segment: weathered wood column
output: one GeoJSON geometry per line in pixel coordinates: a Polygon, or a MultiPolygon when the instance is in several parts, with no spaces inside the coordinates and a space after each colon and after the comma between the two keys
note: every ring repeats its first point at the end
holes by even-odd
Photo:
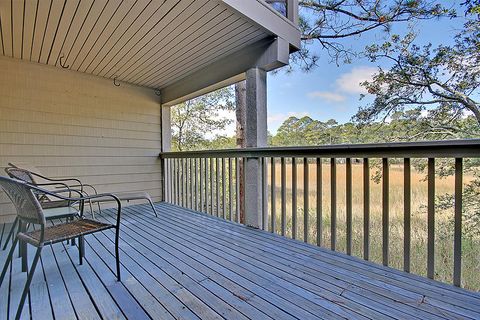
{"type": "MultiPolygon", "coordinates": [[[[167,152],[171,151],[171,107],[169,106],[160,105],[161,111],[161,152],[167,152]]],[[[167,176],[165,160],[163,158],[161,161],[161,172],[162,190],[161,195],[162,193],[162,201],[167,201],[167,188],[168,187],[167,180],[167,176]]]]}
{"type": "Polygon", "coordinates": [[[161,105],[161,144],[162,152],[167,152],[171,151],[171,107],[169,106],[161,105]]]}
{"type": "MultiPolygon", "coordinates": [[[[263,147],[267,146],[267,100],[266,71],[259,68],[254,68],[246,71],[246,108],[245,131],[245,145],[247,148],[254,147],[263,147]]],[[[262,205],[261,163],[259,158],[247,158],[245,166],[245,224],[252,227],[260,228],[262,223],[261,215],[262,205]]]]}

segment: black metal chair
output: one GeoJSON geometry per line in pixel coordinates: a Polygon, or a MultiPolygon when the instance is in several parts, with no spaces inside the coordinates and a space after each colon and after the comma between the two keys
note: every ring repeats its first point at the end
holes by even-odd
{"type": "Polygon", "coordinates": [[[20,319],[23,308],[29,289],[41,252],[42,248],[46,245],[52,244],[66,240],[78,238],[79,256],[79,262],[81,265],[84,254],[84,236],[93,233],[113,228],[115,229],[115,247],[117,280],[121,281],[120,271],[119,250],[118,246],[119,238],[121,210],[121,202],[114,194],[102,194],[90,196],[66,197],[54,192],[15,179],[4,177],[0,177],[0,185],[4,190],[16,208],[18,220],[21,225],[32,224],[39,226],[39,230],[19,232],[16,236],[8,255],[0,277],[0,286],[1,286],[13,257],[14,250],[18,242],[22,241],[37,248],[20,300],[15,319],[20,319]],[[47,226],[46,218],[42,207],[38,198],[42,196],[51,196],[61,200],[72,201],[78,201],[80,204],[80,216],[75,218],[75,220],[50,226],[47,226]],[[110,197],[116,201],[118,207],[117,211],[116,224],[108,224],[96,220],[83,218],[83,212],[84,202],[97,197],[110,197]]]}
{"type": "MultiPolygon", "coordinates": [[[[6,169],[11,171],[15,169],[23,170],[22,177],[13,177],[39,186],[38,181],[47,181],[46,185],[53,185],[56,183],[64,184],[65,187],[73,188],[78,190],[85,195],[92,194],[98,194],[97,189],[92,185],[84,183],[77,178],[67,177],[57,179],[48,177],[39,173],[38,169],[30,165],[26,168],[10,162],[8,164],[10,167],[6,169]],[[89,193],[86,192],[88,188],[89,193]]],[[[157,212],[151,197],[147,192],[115,192],[115,195],[122,201],[146,200],[150,205],[155,216],[158,216],[157,212]]],[[[96,202],[99,214],[101,212],[100,203],[113,201],[108,198],[98,198],[93,201],[89,201],[90,206],[90,210],[93,216],[95,214],[92,207],[92,202],[96,202]]],[[[44,207],[50,203],[46,202],[41,204],[44,207]]]]}
{"type": "MultiPolygon", "coordinates": [[[[54,201],[56,200],[44,195],[38,195],[38,199],[41,205],[44,210],[44,214],[47,221],[50,220],[62,218],[72,218],[76,215],[78,215],[78,210],[72,207],[73,201],[61,200],[54,201]]],[[[23,181],[29,184],[41,187],[61,187],[68,193],[70,198],[72,195],[72,189],[66,184],[59,181],[44,183],[38,183],[29,171],[14,167],[7,167],[5,171],[11,178],[23,181]]],[[[14,234],[18,221],[18,216],[13,223],[2,250],[6,250],[10,239],[14,234]]],[[[84,195],[81,189],[80,192],[84,195]]],[[[78,190],[73,192],[78,193],[78,190]]]]}

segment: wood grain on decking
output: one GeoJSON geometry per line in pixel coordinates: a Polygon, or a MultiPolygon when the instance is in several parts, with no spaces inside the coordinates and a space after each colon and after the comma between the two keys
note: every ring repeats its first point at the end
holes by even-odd
{"type": "MultiPolygon", "coordinates": [[[[303,243],[164,203],[158,203],[159,218],[154,216],[148,206],[140,205],[123,208],[120,250],[122,269],[122,282],[115,281],[114,234],[112,230],[86,237],[86,259],[82,266],[78,265],[78,252],[76,247],[61,243],[44,248],[41,261],[32,282],[31,295],[24,309],[24,318],[47,319],[301,319],[480,319],[480,294],[468,291],[303,243]]],[[[16,257],[11,272],[0,289],[0,318],[6,318],[7,313],[14,314],[25,276],[20,271],[20,259],[16,257]]],[[[114,223],[114,211],[104,210],[98,218],[114,223]]],[[[4,244],[10,225],[1,225],[0,230],[0,243],[4,244]]],[[[7,254],[4,250],[0,255],[1,266],[7,254]]]]}

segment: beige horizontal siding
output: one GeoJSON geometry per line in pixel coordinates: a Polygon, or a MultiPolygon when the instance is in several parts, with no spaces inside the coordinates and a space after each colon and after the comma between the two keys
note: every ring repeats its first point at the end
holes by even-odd
{"type": "MultiPolygon", "coordinates": [[[[77,177],[86,183],[95,185],[100,192],[146,191],[158,202],[161,198],[161,170],[158,155],[161,147],[160,108],[159,97],[150,89],[123,84],[116,88],[111,80],[0,56],[0,165],[1,175],[8,162],[27,163],[35,166],[44,174],[51,177],[77,177]]],[[[11,221],[14,216],[14,210],[5,194],[0,192],[0,222],[11,221]]]]}

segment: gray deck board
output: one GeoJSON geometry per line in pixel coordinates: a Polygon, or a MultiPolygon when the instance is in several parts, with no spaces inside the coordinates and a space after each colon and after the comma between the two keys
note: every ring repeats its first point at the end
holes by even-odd
{"type": "MultiPolygon", "coordinates": [[[[478,301],[478,294],[434,281],[422,278],[419,282],[419,277],[390,268],[381,266],[339,253],[320,249],[302,242],[283,238],[262,231],[245,228],[231,228],[230,224],[225,225],[218,219],[208,217],[210,221],[200,220],[201,225],[205,228],[216,228],[217,232],[221,230],[236,239],[243,237],[251,243],[256,243],[261,245],[263,251],[268,251],[269,243],[274,246],[276,251],[286,253],[296,265],[314,265],[321,271],[328,266],[348,277],[355,277],[359,274],[372,283],[389,290],[393,290],[402,294],[404,298],[421,299],[425,297],[429,300],[439,304],[447,303],[446,308],[457,308],[460,312],[463,308],[474,311],[477,317],[480,311],[478,301]]],[[[173,212],[178,209],[172,208],[173,212]]]]}
{"type": "Polygon", "coordinates": [[[89,293],[84,286],[81,279],[75,269],[74,265],[70,261],[68,255],[66,255],[62,244],[54,244],[52,248],[55,260],[59,267],[60,271],[63,276],[64,283],[66,287],[71,300],[74,301],[73,305],[77,317],[81,319],[92,320],[101,319],[99,314],[97,313],[94,302],[91,299],[89,293]]]}
{"type": "MultiPolygon", "coordinates": [[[[110,230],[86,237],[86,257],[82,266],[78,265],[78,251],[76,247],[61,243],[45,247],[32,283],[31,298],[26,304],[22,318],[45,319],[281,319],[480,319],[480,294],[465,290],[304,243],[246,227],[165,203],[156,204],[159,217],[153,217],[150,207],[143,205],[125,207],[123,212],[120,247],[120,257],[122,265],[122,283],[115,281],[114,232],[110,230]]],[[[4,320],[10,300],[10,316],[16,311],[16,306],[26,275],[20,272],[20,259],[15,257],[13,268],[0,288],[0,318],[4,320]]],[[[114,222],[114,211],[104,210],[97,218],[114,222]]],[[[0,246],[4,241],[10,225],[0,225],[0,246]]],[[[7,251],[0,251],[0,262],[3,267],[7,251]]],[[[29,249],[29,259],[33,257],[33,248],[29,249]]]]}
{"type": "MultiPolygon", "coordinates": [[[[262,264],[261,260],[254,261],[246,255],[241,255],[239,259],[230,255],[234,250],[227,246],[217,247],[215,242],[216,238],[208,238],[205,232],[205,237],[200,236],[196,236],[188,230],[184,229],[174,229],[174,222],[167,228],[154,228],[155,233],[159,234],[164,231],[168,237],[168,228],[177,234],[183,241],[188,242],[190,237],[195,244],[204,250],[199,250],[206,258],[212,261],[218,260],[221,265],[229,267],[229,269],[241,276],[252,279],[256,278],[256,283],[262,285],[264,289],[271,288],[278,292],[288,296],[290,291],[296,293],[304,299],[294,299],[300,307],[300,305],[305,306],[304,310],[309,311],[315,311],[315,315],[334,317],[335,312],[339,316],[346,316],[345,311],[339,308],[336,304],[321,298],[329,297],[333,299],[333,295],[323,294],[316,295],[309,291],[291,282],[291,278],[289,274],[285,273],[280,274],[281,277],[277,277],[271,274],[267,265],[267,270],[251,266],[262,264]],[[319,305],[313,305],[308,302],[313,302],[319,305]],[[202,243],[206,239],[207,243],[202,243]],[[231,253],[226,255],[223,253],[231,253]]],[[[343,298],[337,295],[334,297],[341,303],[349,303],[343,298]]],[[[383,316],[377,313],[372,315],[379,319],[383,316]]],[[[142,224],[141,218],[136,221],[142,224]]],[[[308,286],[308,283],[302,283],[303,286],[308,286]]],[[[361,318],[361,313],[356,316],[361,318]]],[[[366,314],[369,310],[364,310],[366,314]]]]}
{"type": "MultiPolygon", "coordinates": [[[[388,308],[389,314],[393,313],[399,316],[410,312],[411,318],[418,318],[422,316],[422,309],[406,310],[402,304],[392,299],[382,299],[382,296],[358,288],[354,288],[355,285],[333,277],[329,277],[342,285],[337,287],[328,283],[329,279],[322,278],[318,279],[313,276],[315,272],[319,274],[319,270],[312,270],[300,269],[295,265],[282,264],[271,259],[271,256],[263,256],[264,252],[252,246],[248,242],[242,243],[237,238],[235,248],[241,255],[242,260],[253,263],[256,258],[256,265],[261,267],[266,272],[271,272],[273,269],[277,275],[281,275],[282,278],[300,286],[328,300],[328,307],[332,308],[336,304],[344,306],[351,311],[380,319],[386,316],[368,308],[373,304],[376,306],[372,309],[386,310],[388,308]],[[391,303],[398,303],[399,310],[391,310],[391,303]],[[384,304],[376,303],[381,300],[384,304]],[[345,296],[349,296],[348,300],[345,296]]],[[[209,231],[204,228],[197,230],[197,240],[202,242],[202,238],[210,240],[205,246],[215,245],[215,250],[220,256],[224,251],[233,252],[225,242],[223,247],[215,244],[215,238],[208,237],[209,231]]],[[[196,227],[190,224],[189,230],[184,230],[178,229],[178,232],[187,233],[196,227]]],[[[240,265],[243,263],[236,258],[232,262],[240,265]]],[[[430,314],[423,314],[423,316],[433,316],[430,314]]],[[[284,264],[288,259],[282,261],[284,264]]],[[[172,223],[169,228],[170,229],[174,223],[172,223]]],[[[221,237],[216,240],[220,241],[221,237]]]]}
{"type": "MultiPolygon", "coordinates": [[[[342,296],[348,296],[355,301],[351,294],[358,294],[362,297],[369,295],[370,301],[367,300],[367,305],[371,305],[371,301],[381,301],[391,309],[392,303],[397,305],[400,312],[405,312],[413,317],[423,317],[421,316],[433,317],[432,313],[425,313],[421,310],[431,311],[434,314],[439,312],[427,304],[419,304],[418,302],[422,300],[423,296],[418,294],[376,281],[364,276],[360,276],[353,272],[346,272],[342,269],[327,263],[317,264],[312,264],[307,261],[313,260],[307,257],[296,258],[288,251],[282,255],[282,251],[277,250],[278,244],[271,245],[267,242],[262,240],[261,244],[261,250],[255,249],[255,241],[248,230],[246,236],[239,234],[234,234],[235,244],[235,250],[251,255],[257,259],[266,261],[272,266],[283,269],[288,272],[313,283],[317,283],[318,287],[324,287],[331,290],[336,290],[330,286],[325,286],[328,282],[332,282],[339,286],[337,291],[342,292],[342,296]],[[387,297],[382,297],[376,293],[380,293],[387,297]],[[321,275],[328,274],[327,278],[321,275]],[[274,261],[276,256],[279,261],[274,261]],[[371,285],[369,281],[377,285],[371,285]],[[270,254],[264,255],[265,251],[270,254]],[[409,304],[414,307],[408,308],[409,304]],[[242,250],[242,245],[246,248],[242,250]],[[239,240],[243,237],[244,241],[239,240]],[[272,251],[271,247],[275,247],[272,251]]],[[[203,237],[208,238],[209,228],[212,228],[212,222],[208,225],[202,226],[198,230],[203,237]]],[[[442,313],[447,316],[455,316],[445,311],[442,313]]],[[[195,229],[194,223],[189,225],[189,229],[195,229]]],[[[173,221],[178,218],[172,217],[173,221]]],[[[225,237],[229,235],[221,235],[225,237]]]]}

